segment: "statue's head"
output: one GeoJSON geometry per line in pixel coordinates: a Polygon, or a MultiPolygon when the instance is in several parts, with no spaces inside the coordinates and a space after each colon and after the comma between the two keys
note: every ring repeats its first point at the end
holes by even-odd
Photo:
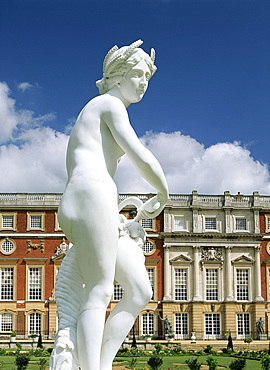
{"type": "Polygon", "coordinates": [[[150,73],[152,77],[155,72],[157,68],[154,64],[155,58],[155,53],[154,49],[151,49],[151,54],[150,56],[139,47],[143,42],[142,40],[138,40],[129,46],[124,46],[119,49],[116,45],[111,49],[110,49],[105,58],[103,64],[103,78],[97,81],[96,84],[101,95],[107,92],[115,86],[117,86],[125,76],[128,71],[136,65],[143,59],[149,68],[150,73]]]}

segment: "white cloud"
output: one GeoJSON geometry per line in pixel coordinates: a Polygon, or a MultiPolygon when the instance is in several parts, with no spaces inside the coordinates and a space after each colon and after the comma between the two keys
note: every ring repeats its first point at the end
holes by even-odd
{"type": "Polygon", "coordinates": [[[68,136],[62,133],[56,131],[46,125],[50,121],[56,117],[51,113],[36,117],[33,111],[25,110],[16,110],[15,105],[15,100],[10,97],[10,91],[6,83],[0,83],[0,125],[1,129],[0,146],[0,170],[2,174],[0,181],[0,192],[59,192],[63,191],[66,179],[65,162],[65,155],[68,136]]]}
{"type": "Polygon", "coordinates": [[[17,85],[18,89],[19,90],[23,92],[25,92],[25,91],[30,89],[34,87],[34,85],[29,83],[30,82],[23,82],[17,85]]]}
{"type": "MultiPolygon", "coordinates": [[[[169,187],[170,193],[188,193],[196,189],[199,193],[206,194],[222,194],[226,189],[235,194],[239,191],[244,194],[250,194],[254,191],[258,191],[262,194],[270,194],[270,174],[267,165],[253,159],[249,150],[242,147],[239,142],[229,143],[219,143],[207,148],[192,138],[181,134],[181,132],[165,133],[159,133],[147,132],[141,139],[142,143],[158,158],[165,172],[169,187]]],[[[120,192],[154,192],[155,190],[144,181],[140,177],[132,166],[128,158],[124,157],[121,162],[116,176],[116,180],[120,192]]]]}
{"type": "MultiPolygon", "coordinates": [[[[189,193],[194,189],[203,194],[221,194],[226,190],[235,193],[249,194],[257,190],[262,194],[270,194],[270,175],[267,165],[259,162],[252,158],[250,151],[237,142],[231,143],[219,143],[207,148],[193,138],[183,135],[179,131],[170,133],[159,133],[147,132],[141,139],[142,143],[155,155],[162,165],[168,181],[170,193],[189,193]]],[[[69,127],[66,127],[66,133],[57,132],[47,125],[55,117],[53,113],[38,117],[31,110],[16,110],[15,100],[10,97],[10,91],[6,83],[0,83],[0,125],[1,129],[0,152],[0,192],[63,192],[66,180],[65,158],[69,127]]],[[[116,181],[120,192],[139,193],[156,191],[142,179],[126,156],[120,162],[116,177],[116,181]]],[[[73,118],[68,124],[73,123],[73,118]]]]}
{"type": "Polygon", "coordinates": [[[0,143],[4,143],[5,142],[9,139],[17,125],[18,124],[17,117],[15,110],[15,100],[9,97],[10,91],[6,83],[5,82],[1,83],[0,81],[0,126],[1,130],[0,137],[0,143]]]}

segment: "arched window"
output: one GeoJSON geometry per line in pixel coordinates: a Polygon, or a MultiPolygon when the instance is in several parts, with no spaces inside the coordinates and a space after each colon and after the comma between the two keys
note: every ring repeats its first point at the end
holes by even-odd
{"type": "Polygon", "coordinates": [[[41,314],[36,312],[32,312],[34,313],[30,313],[28,317],[29,321],[28,322],[28,333],[29,335],[34,334],[39,334],[41,331],[41,314]]]}
{"type": "Polygon", "coordinates": [[[150,313],[144,313],[142,316],[142,335],[154,335],[154,315],[150,313]]]}
{"type": "Polygon", "coordinates": [[[0,314],[0,332],[3,333],[11,333],[13,329],[13,314],[4,312],[6,313],[4,313],[0,314]]]}

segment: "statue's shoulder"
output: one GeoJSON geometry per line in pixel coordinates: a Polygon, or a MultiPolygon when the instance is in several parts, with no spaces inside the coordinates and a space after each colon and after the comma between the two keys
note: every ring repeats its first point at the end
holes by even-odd
{"type": "Polygon", "coordinates": [[[122,110],[126,110],[124,106],[124,105],[120,99],[114,96],[112,96],[108,94],[104,94],[96,97],[91,100],[90,103],[93,103],[101,107],[103,111],[108,111],[122,110]]]}
{"type": "Polygon", "coordinates": [[[90,100],[83,109],[81,113],[84,117],[89,115],[96,114],[103,116],[105,118],[106,115],[112,116],[119,115],[127,114],[126,108],[120,99],[116,97],[112,96],[108,94],[104,94],[104,95],[97,96],[90,100]]]}

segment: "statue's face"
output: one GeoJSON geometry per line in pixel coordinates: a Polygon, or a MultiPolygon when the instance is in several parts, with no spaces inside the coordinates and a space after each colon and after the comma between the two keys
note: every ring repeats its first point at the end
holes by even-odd
{"type": "Polygon", "coordinates": [[[151,73],[148,66],[144,60],[141,60],[138,64],[131,68],[125,75],[122,81],[121,81],[119,89],[123,97],[128,104],[139,102],[143,97],[146,91],[148,86],[148,82],[151,77],[151,73]]]}

